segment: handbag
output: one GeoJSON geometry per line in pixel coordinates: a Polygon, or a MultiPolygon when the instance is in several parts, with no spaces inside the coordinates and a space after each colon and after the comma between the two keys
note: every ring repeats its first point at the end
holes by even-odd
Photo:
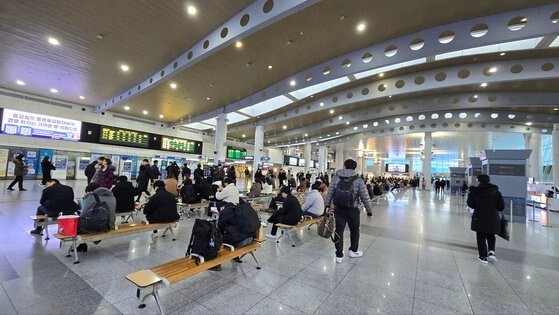
{"type": "Polygon", "coordinates": [[[510,241],[510,236],[508,224],[510,222],[503,216],[505,215],[501,214],[500,227],[500,233],[497,235],[504,239],[508,241],[510,241]]]}
{"type": "Polygon", "coordinates": [[[319,221],[317,229],[318,235],[325,238],[330,238],[333,242],[337,242],[333,236],[335,233],[335,221],[333,213],[329,212],[328,212],[323,215],[323,218],[319,221]]]}

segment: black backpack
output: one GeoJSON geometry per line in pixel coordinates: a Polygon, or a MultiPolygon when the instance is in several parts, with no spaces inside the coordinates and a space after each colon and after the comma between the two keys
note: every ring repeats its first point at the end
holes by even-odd
{"type": "Polygon", "coordinates": [[[236,206],[236,212],[235,212],[237,224],[241,233],[250,235],[255,236],[261,224],[258,215],[249,203],[241,203],[236,206]]]}
{"type": "Polygon", "coordinates": [[[340,207],[345,208],[349,208],[353,207],[354,202],[355,198],[355,195],[353,187],[353,182],[359,177],[355,176],[350,177],[339,177],[340,179],[335,189],[333,200],[334,205],[340,207]]]}
{"type": "MultiPolygon", "coordinates": [[[[186,252],[186,256],[191,256],[192,253],[203,257],[205,262],[216,258],[223,242],[222,236],[217,226],[217,220],[212,220],[196,219],[194,223],[188,247],[186,252]]],[[[196,260],[199,264],[200,259],[196,260]]]]}
{"type": "Polygon", "coordinates": [[[181,196],[183,203],[196,203],[198,200],[198,196],[193,185],[189,184],[190,185],[184,185],[181,189],[181,196]]]}
{"type": "Polygon", "coordinates": [[[110,211],[107,202],[101,201],[98,195],[94,193],[95,201],[96,201],[92,209],[84,214],[85,215],[79,217],[78,224],[78,234],[83,234],[101,232],[105,232],[109,230],[110,211]]]}

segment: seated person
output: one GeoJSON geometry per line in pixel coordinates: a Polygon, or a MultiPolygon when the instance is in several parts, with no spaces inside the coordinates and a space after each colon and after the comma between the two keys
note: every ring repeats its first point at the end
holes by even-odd
{"type": "MultiPolygon", "coordinates": [[[[69,186],[63,185],[56,179],[49,179],[45,184],[40,201],[40,205],[37,210],[36,215],[45,215],[49,217],[57,217],[61,213],[64,215],[69,215],[79,210],[79,206],[74,201],[74,194],[73,189],[69,186]]],[[[42,236],[42,227],[37,227],[29,233],[42,236]]]]}
{"type": "Polygon", "coordinates": [[[250,197],[260,197],[262,192],[262,186],[261,179],[259,178],[255,178],[255,182],[252,185],[250,191],[247,195],[250,197]]]}
{"type": "Polygon", "coordinates": [[[129,179],[125,176],[118,176],[116,185],[110,190],[116,199],[116,213],[130,212],[134,210],[135,206],[134,197],[138,192],[134,187],[132,183],[127,180],[129,179]]]}
{"type": "Polygon", "coordinates": [[[293,175],[290,175],[290,177],[288,181],[288,185],[290,188],[294,188],[297,187],[296,182],[296,181],[293,175]]]}
{"type": "Polygon", "coordinates": [[[173,197],[177,197],[179,195],[178,186],[178,182],[174,173],[170,173],[167,179],[164,180],[165,188],[173,197]]]}
{"type": "Polygon", "coordinates": [[[196,191],[201,201],[202,200],[210,200],[210,196],[212,195],[212,188],[207,179],[201,178],[200,180],[196,181],[195,186],[196,191]]]}
{"type": "Polygon", "coordinates": [[[319,189],[322,183],[317,181],[311,186],[311,190],[308,194],[306,200],[302,205],[303,216],[309,216],[313,218],[320,216],[322,216],[325,208],[324,204],[324,200],[321,194],[320,195],[319,189]]]}
{"type": "Polygon", "coordinates": [[[321,182],[321,184],[318,190],[321,194],[321,197],[322,195],[324,201],[325,201],[328,194],[328,190],[329,188],[327,183],[325,182],[321,182]]]}
{"type": "Polygon", "coordinates": [[[367,191],[370,199],[373,199],[374,197],[374,192],[371,184],[366,184],[367,191]]]}
{"type": "Polygon", "coordinates": [[[248,234],[241,232],[239,225],[242,224],[237,221],[237,217],[236,213],[237,209],[235,204],[230,203],[220,202],[218,205],[219,212],[218,227],[222,234],[223,238],[223,243],[230,244],[236,247],[242,247],[250,244],[256,235],[253,233],[248,234]]]}
{"type": "Polygon", "coordinates": [[[180,217],[177,211],[176,202],[175,197],[168,191],[166,189],[165,183],[160,180],[156,180],[153,185],[156,191],[155,193],[145,205],[143,210],[147,220],[151,223],[164,223],[177,221],[180,217]]]}
{"type": "Polygon", "coordinates": [[[273,193],[273,183],[271,178],[266,178],[262,184],[262,189],[261,194],[268,194],[268,195],[273,193]]]}
{"type": "Polygon", "coordinates": [[[374,182],[373,187],[373,195],[376,196],[381,196],[383,193],[380,185],[378,184],[380,183],[374,182]]]}
{"type": "MultiPolygon", "coordinates": [[[[115,226],[115,221],[116,219],[115,212],[117,205],[117,201],[112,192],[108,189],[99,185],[98,183],[92,182],[85,189],[86,193],[83,198],[83,209],[81,210],[80,217],[84,216],[89,212],[95,209],[95,206],[97,202],[94,195],[97,195],[100,201],[106,203],[108,207],[109,213],[109,230],[113,230],[115,226]]],[[[77,251],[82,252],[86,252],[88,248],[87,243],[81,243],[76,249],[77,251]]],[[[96,241],[95,244],[97,244],[101,241],[96,241]]],[[[133,194],[132,197],[133,200],[133,194]]]]}
{"type": "MultiPolygon", "coordinates": [[[[279,202],[283,203],[284,199],[282,195],[281,190],[276,196],[271,199],[268,209],[270,209],[277,210],[278,208],[277,203],[279,202]]],[[[286,186],[281,186],[284,187],[288,187],[286,186]]]]}
{"type": "Polygon", "coordinates": [[[301,178],[299,186],[296,189],[296,191],[301,193],[306,192],[307,192],[307,187],[306,180],[305,178],[301,178]]]}
{"type": "Polygon", "coordinates": [[[239,192],[237,188],[231,181],[229,178],[224,178],[222,181],[222,187],[219,188],[215,195],[216,200],[232,203],[236,205],[239,203],[239,192]]]}
{"type": "Polygon", "coordinates": [[[296,197],[291,194],[290,188],[283,186],[280,191],[281,194],[284,199],[282,208],[280,208],[272,214],[268,220],[269,223],[273,223],[271,234],[265,235],[270,238],[276,238],[277,228],[276,224],[281,223],[291,225],[296,225],[301,219],[302,215],[302,211],[301,206],[299,202],[296,197]]]}
{"type": "Polygon", "coordinates": [[[193,183],[191,179],[185,179],[183,183],[183,185],[180,191],[180,195],[183,203],[190,204],[199,203],[200,199],[193,183]]]}

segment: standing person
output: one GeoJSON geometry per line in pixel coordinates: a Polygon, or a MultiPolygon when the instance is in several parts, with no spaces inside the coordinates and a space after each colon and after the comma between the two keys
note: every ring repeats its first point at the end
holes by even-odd
{"type": "Polygon", "coordinates": [[[96,160],[95,160],[89,164],[88,165],[84,171],[84,173],[87,178],[87,184],[89,184],[92,180],[93,178],[96,174],[98,167],[102,162],[103,159],[104,161],[104,157],[100,157],[96,160]]]}
{"type": "Polygon", "coordinates": [[[476,177],[480,185],[470,187],[470,191],[467,200],[467,205],[474,210],[471,223],[471,230],[476,232],[478,250],[479,254],[478,260],[483,264],[487,264],[488,260],[497,261],[495,254],[495,245],[496,241],[495,234],[499,234],[501,229],[501,216],[499,212],[503,211],[505,207],[503,198],[496,185],[490,184],[490,177],[484,173],[476,177]]]}
{"type": "Polygon", "coordinates": [[[309,182],[310,182],[310,181],[312,177],[312,173],[311,175],[310,171],[307,171],[306,175],[305,176],[306,181],[309,182]]]}
{"type": "Polygon", "coordinates": [[[115,181],[115,169],[112,165],[112,161],[108,158],[106,158],[102,161],[100,169],[97,172],[96,177],[91,181],[97,183],[102,187],[109,189],[114,185],[115,181]]]}
{"type": "Polygon", "coordinates": [[[198,164],[196,169],[194,171],[194,180],[197,185],[199,181],[201,181],[204,175],[204,173],[201,167],[201,164],[198,164]]]}
{"type": "Polygon", "coordinates": [[[236,185],[236,172],[235,167],[236,166],[232,165],[228,168],[227,172],[227,176],[231,181],[232,183],[236,185]]]}
{"type": "Polygon", "coordinates": [[[56,168],[51,162],[49,156],[45,156],[41,162],[41,167],[43,176],[41,182],[43,186],[47,183],[46,182],[52,178],[51,175],[52,170],[55,170],[56,168]]]}
{"type": "Polygon", "coordinates": [[[116,213],[128,212],[133,211],[135,207],[134,197],[138,192],[131,183],[126,176],[118,176],[116,185],[110,190],[116,199],[116,213]]]}
{"type": "Polygon", "coordinates": [[[153,163],[153,165],[151,165],[151,183],[152,183],[158,179],[160,179],[159,178],[161,174],[158,165],[158,160],[154,160],[153,163]]]}
{"type": "Polygon", "coordinates": [[[248,187],[249,182],[250,184],[251,178],[251,173],[247,166],[244,171],[245,181],[245,190],[247,186],[248,187]]]}
{"type": "Polygon", "coordinates": [[[350,245],[348,256],[352,258],[362,257],[363,252],[358,250],[359,242],[359,233],[360,219],[359,202],[361,201],[366,209],[369,219],[372,215],[372,208],[369,196],[365,184],[355,171],[357,164],[355,160],[349,159],[344,162],[344,169],[338,170],[332,180],[325,203],[326,211],[330,211],[330,207],[331,201],[334,205],[335,228],[336,232],[334,241],[336,250],[336,263],[342,263],[343,259],[343,235],[346,223],[349,227],[350,231],[350,245]]]}
{"type": "Polygon", "coordinates": [[[280,188],[284,186],[287,179],[286,175],[283,169],[280,169],[278,177],[279,183],[280,188]]]}
{"type": "Polygon", "coordinates": [[[18,187],[20,191],[25,191],[27,190],[23,188],[23,177],[26,173],[27,175],[28,167],[28,166],[24,164],[23,159],[24,155],[23,154],[19,154],[11,161],[15,164],[14,173],[15,178],[12,182],[7,188],[7,190],[14,191],[13,186],[17,183],[18,183],[18,187]]]}
{"type": "Polygon", "coordinates": [[[152,169],[149,164],[149,162],[147,159],[143,159],[139,168],[139,170],[138,175],[136,179],[137,185],[137,196],[138,194],[136,201],[139,202],[141,197],[144,192],[149,196],[151,196],[151,195],[148,189],[149,181],[153,179],[152,169]]]}
{"type": "Polygon", "coordinates": [[[186,179],[190,179],[191,175],[191,170],[188,166],[186,162],[185,164],[184,162],[181,174],[184,182],[186,179]]]}

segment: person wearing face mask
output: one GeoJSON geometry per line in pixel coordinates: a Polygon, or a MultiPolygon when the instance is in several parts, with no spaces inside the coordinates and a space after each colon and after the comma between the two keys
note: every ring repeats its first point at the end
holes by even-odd
{"type": "Polygon", "coordinates": [[[218,189],[214,197],[218,200],[235,204],[236,206],[239,202],[239,191],[235,185],[233,184],[229,178],[224,178],[222,181],[222,187],[218,189]]]}

